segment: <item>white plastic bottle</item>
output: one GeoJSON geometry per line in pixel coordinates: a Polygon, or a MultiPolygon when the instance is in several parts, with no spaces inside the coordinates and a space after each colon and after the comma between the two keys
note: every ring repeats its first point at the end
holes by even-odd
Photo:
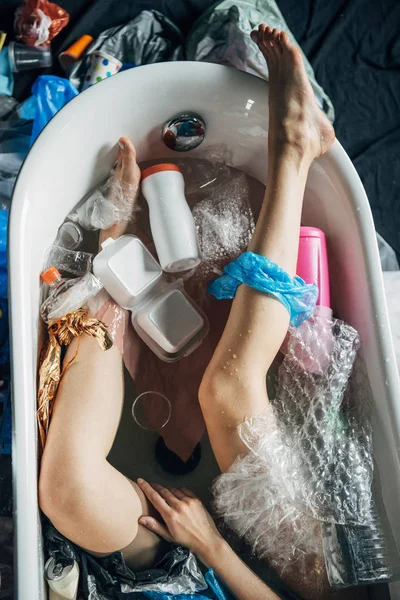
{"type": "Polygon", "coordinates": [[[194,219],[185,197],[184,190],[184,178],[178,166],[174,164],[164,163],[155,165],[144,170],[142,174],[142,191],[147,201],[149,208],[151,229],[160,264],[163,270],[170,273],[183,272],[195,267],[202,262],[194,219]]]}

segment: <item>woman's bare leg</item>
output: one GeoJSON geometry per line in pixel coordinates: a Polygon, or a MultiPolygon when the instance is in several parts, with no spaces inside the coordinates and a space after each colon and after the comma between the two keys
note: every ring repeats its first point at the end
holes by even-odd
{"type": "MultiPolygon", "coordinates": [[[[318,107],[306,74],[301,52],[290,43],[286,34],[261,25],[258,32],[253,32],[252,36],[267,60],[269,71],[269,107],[268,176],[263,206],[248,250],[268,257],[293,276],[296,268],[301,213],[306,179],[312,160],[327,151],[334,140],[334,129],[318,107]]],[[[200,401],[214,453],[222,471],[226,471],[240,453],[247,452],[237,432],[237,426],[246,419],[260,414],[268,401],[266,386],[266,374],[284,339],[289,323],[288,312],[278,300],[242,284],[238,290],[222,337],[204,377],[199,394],[200,401]]]]}
{"type": "MultiPolygon", "coordinates": [[[[122,358],[116,346],[105,352],[100,349],[95,339],[83,334],[80,339],[79,354],[64,375],[58,391],[47,441],[42,459],[39,486],[40,506],[58,530],[75,543],[90,551],[97,553],[110,553],[124,548],[126,557],[137,557],[139,551],[144,563],[148,563],[154,556],[159,544],[157,537],[138,525],[138,518],[149,511],[148,503],[140,489],[109,464],[107,457],[115,437],[120,419],[124,394],[122,358]]],[[[121,138],[116,176],[132,186],[139,185],[140,171],[136,163],[136,152],[128,139],[121,138]]],[[[124,233],[127,224],[118,224],[101,233],[100,242],[109,237],[118,237],[124,233]]],[[[75,353],[77,345],[76,339],[68,348],[64,361],[65,365],[75,353]]]]}

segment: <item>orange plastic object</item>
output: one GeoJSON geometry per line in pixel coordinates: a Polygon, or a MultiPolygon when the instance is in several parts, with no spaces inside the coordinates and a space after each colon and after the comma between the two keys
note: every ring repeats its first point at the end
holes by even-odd
{"type": "Polygon", "coordinates": [[[85,34],[71,45],[70,47],[59,55],[59,62],[63,68],[66,70],[82,57],[87,49],[93,41],[93,37],[87,34],[85,34]]]}
{"type": "Polygon", "coordinates": [[[50,268],[43,272],[40,277],[47,285],[50,285],[56,281],[57,279],[61,277],[61,276],[58,270],[54,267],[50,267],[50,268]]]}
{"type": "Polygon", "coordinates": [[[25,4],[18,11],[15,22],[19,40],[30,46],[48,46],[53,38],[69,23],[69,13],[58,5],[47,0],[25,0],[25,4]],[[47,33],[43,21],[43,14],[51,19],[47,33]]]}
{"type": "Polygon", "coordinates": [[[145,169],[142,173],[141,178],[143,180],[147,177],[156,173],[164,171],[176,171],[181,172],[181,170],[177,165],[170,163],[161,163],[149,167],[145,169]]]}

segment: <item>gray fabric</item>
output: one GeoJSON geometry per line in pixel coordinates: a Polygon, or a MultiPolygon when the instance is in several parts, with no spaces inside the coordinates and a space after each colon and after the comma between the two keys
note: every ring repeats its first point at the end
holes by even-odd
{"type": "Polygon", "coordinates": [[[84,58],[75,64],[69,76],[70,81],[75,87],[80,88],[90,64],[90,55],[93,51],[98,50],[115,57],[122,62],[137,66],[153,63],[182,59],[182,36],[180,30],[166,17],[154,9],[150,11],[142,11],[137,17],[126,24],[103,31],[97,39],[93,42],[84,58]]]}
{"type": "MultiPolygon", "coordinates": [[[[268,80],[268,70],[265,60],[255,44],[250,38],[250,32],[262,23],[286,32],[289,36],[293,44],[299,47],[295,39],[274,0],[225,0],[210,7],[195,24],[188,38],[186,46],[187,59],[211,62],[231,66],[268,80]]],[[[313,69],[303,53],[307,72],[317,100],[320,106],[333,123],[335,114],[332,103],[322,88],[316,81],[313,69]]]]}
{"type": "Polygon", "coordinates": [[[382,271],[399,271],[399,266],[396,254],[393,249],[379,233],[376,233],[377,237],[379,251],[382,271]]]}

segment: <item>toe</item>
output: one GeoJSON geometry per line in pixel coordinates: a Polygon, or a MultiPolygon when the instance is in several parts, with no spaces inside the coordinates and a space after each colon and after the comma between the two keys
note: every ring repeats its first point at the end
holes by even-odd
{"type": "Polygon", "coordinates": [[[136,162],[136,150],[129,138],[121,137],[118,142],[119,148],[116,171],[116,176],[122,181],[132,184],[136,183],[141,174],[136,162]]]}
{"type": "Polygon", "coordinates": [[[118,142],[119,148],[119,154],[118,158],[121,158],[121,160],[131,159],[136,160],[136,150],[129,138],[125,137],[121,137],[118,142]]]}
{"type": "Polygon", "coordinates": [[[280,40],[283,48],[289,46],[290,42],[288,34],[285,32],[281,32],[280,40]]]}
{"type": "Polygon", "coordinates": [[[256,42],[254,43],[258,44],[258,30],[253,30],[252,32],[251,30],[250,36],[253,42],[256,42]]]}

